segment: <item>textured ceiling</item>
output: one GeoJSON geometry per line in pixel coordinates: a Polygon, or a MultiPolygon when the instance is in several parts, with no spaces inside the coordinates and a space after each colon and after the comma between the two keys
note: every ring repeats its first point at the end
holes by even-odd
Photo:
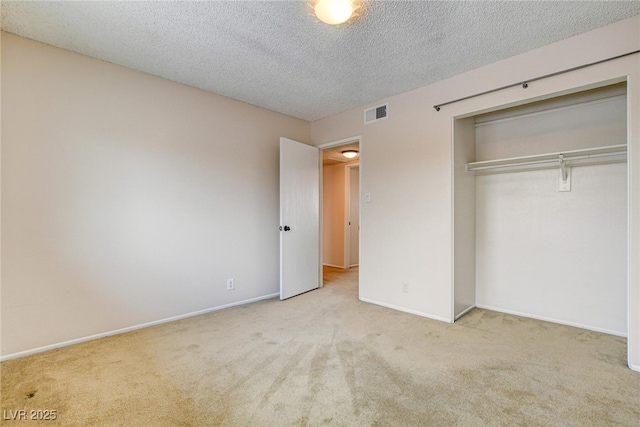
{"type": "Polygon", "coordinates": [[[368,1],[360,10],[360,16],[338,27],[327,26],[315,18],[308,3],[296,1],[131,2],[127,1],[44,2],[2,1],[2,29],[12,33],[297,117],[312,121],[444,79],[471,69],[639,14],[640,1],[540,1],[368,1]]]}

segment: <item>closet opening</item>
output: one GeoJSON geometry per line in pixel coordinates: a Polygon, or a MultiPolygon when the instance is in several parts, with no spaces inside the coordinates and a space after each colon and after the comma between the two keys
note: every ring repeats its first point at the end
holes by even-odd
{"type": "Polygon", "coordinates": [[[455,120],[453,153],[454,165],[454,316],[456,320],[475,307],[524,316],[621,336],[627,336],[628,243],[627,82],[623,82],[455,120]]]}

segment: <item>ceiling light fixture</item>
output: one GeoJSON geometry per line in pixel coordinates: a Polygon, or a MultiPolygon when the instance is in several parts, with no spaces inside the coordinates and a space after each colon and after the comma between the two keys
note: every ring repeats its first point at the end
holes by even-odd
{"type": "Polygon", "coordinates": [[[357,8],[354,4],[354,0],[318,0],[315,4],[314,9],[316,16],[322,21],[331,25],[337,25],[345,22],[350,19],[354,12],[357,8]]]}
{"type": "Polygon", "coordinates": [[[358,151],[356,150],[344,150],[343,152],[342,150],[342,155],[347,158],[350,159],[354,158],[358,155],[358,151]]]}

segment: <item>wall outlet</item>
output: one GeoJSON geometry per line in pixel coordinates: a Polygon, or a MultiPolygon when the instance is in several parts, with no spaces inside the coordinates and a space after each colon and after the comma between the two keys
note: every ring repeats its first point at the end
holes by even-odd
{"type": "Polygon", "coordinates": [[[235,280],[233,278],[229,278],[228,280],[227,278],[227,290],[234,290],[235,288],[235,280]]]}
{"type": "Polygon", "coordinates": [[[402,283],[402,292],[404,293],[408,293],[409,291],[409,284],[407,283],[402,283]]]}

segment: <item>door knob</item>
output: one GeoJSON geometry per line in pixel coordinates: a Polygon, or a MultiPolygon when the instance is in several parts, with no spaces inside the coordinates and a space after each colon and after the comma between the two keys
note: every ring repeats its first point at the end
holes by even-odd
{"type": "Polygon", "coordinates": [[[285,225],[284,227],[284,231],[290,231],[291,229],[290,227],[285,225]]]}

